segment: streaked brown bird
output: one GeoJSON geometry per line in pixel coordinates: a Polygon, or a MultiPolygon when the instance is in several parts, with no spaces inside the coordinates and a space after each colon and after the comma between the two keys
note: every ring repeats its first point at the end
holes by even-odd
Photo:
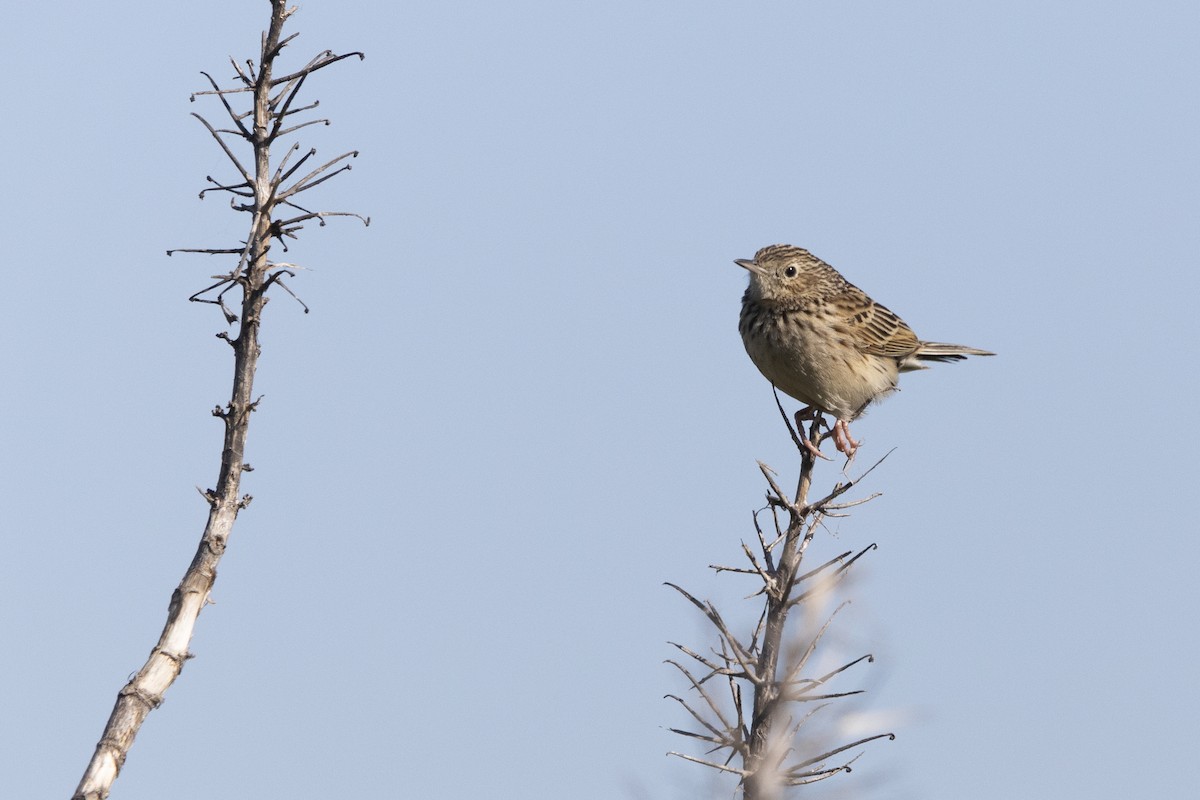
{"type": "MultiPolygon", "coordinates": [[[[899,373],[929,368],[927,363],[959,361],[969,355],[990,356],[991,352],[961,345],[920,340],[904,321],[845,279],[833,267],[800,247],[773,244],[758,251],[753,260],[739,259],[734,262],[749,271],[749,285],[743,297],[739,328],[747,353],[761,372],[774,386],[807,406],[797,414],[798,419],[817,410],[836,417],[833,432],[837,450],[852,458],[859,444],[850,437],[849,423],[861,415],[869,405],[896,390],[899,373]]],[[[816,456],[821,453],[804,440],[816,456]]]]}

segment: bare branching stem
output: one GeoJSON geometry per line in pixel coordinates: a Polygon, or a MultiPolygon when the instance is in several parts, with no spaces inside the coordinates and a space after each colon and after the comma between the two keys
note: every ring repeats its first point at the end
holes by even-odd
{"type": "Polygon", "coordinates": [[[277,284],[292,293],[279,279],[294,273],[268,259],[273,240],[286,236],[294,237],[304,219],[354,215],[365,223],[369,220],[347,212],[314,212],[282,222],[276,219],[276,207],[288,198],[315,186],[339,171],[326,174],[326,170],[353,154],[339,155],[283,192],[280,184],[293,173],[271,165],[272,147],[281,135],[283,118],[304,109],[290,108],[296,93],[310,74],[357,53],[337,55],[325,50],[303,68],[281,78],[272,78],[278,55],[295,34],[281,39],[281,30],[293,11],[281,0],[270,0],[271,20],[263,36],[258,66],[247,60],[245,68],[234,62],[238,86],[225,90],[206,74],[212,89],[192,96],[216,95],[235,128],[220,131],[200,114],[195,114],[226,155],[241,179],[223,183],[210,178],[208,191],[226,191],[247,201],[233,207],[252,215],[247,238],[239,247],[181,249],[176,251],[238,257],[235,265],[215,283],[190,298],[219,306],[228,324],[238,323],[236,337],[224,332],[217,335],[231,345],[235,357],[232,389],[228,402],[214,411],[225,427],[217,487],[201,492],[210,508],[207,523],[192,562],[172,595],[164,628],[146,663],[119,693],[116,704],[73,798],[77,800],[104,800],[120,771],[136,735],[149,712],[158,706],[191,655],[189,648],[200,611],[206,605],[238,513],[250,503],[250,495],[239,495],[242,472],[250,470],[244,459],[250,419],[259,401],[253,397],[254,379],[260,354],[259,333],[270,287],[277,284]],[[252,152],[252,168],[243,165],[233,150],[237,139],[252,152]],[[252,94],[252,108],[238,112],[229,98],[243,93],[252,94]],[[225,305],[224,297],[230,290],[240,292],[240,310],[236,314],[225,305]],[[205,297],[215,291],[215,300],[205,297]]]}
{"type": "Polygon", "coordinates": [[[750,597],[763,596],[763,610],[751,635],[739,637],[711,601],[703,601],[678,586],[668,583],[703,613],[716,632],[719,644],[708,656],[676,643],[677,648],[705,670],[698,677],[677,661],[668,661],[683,675],[702,702],[693,704],[678,696],[668,695],[682,706],[702,730],[671,729],[687,738],[708,743],[705,759],[681,753],[671,754],[739,777],[746,800],[777,800],[789,786],[807,784],[848,770],[857,756],[831,764],[826,762],[850,749],[890,734],[883,734],[833,748],[819,747],[817,755],[801,756],[795,740],[799,727],[827,701],[860,693],[856,690],[833,691],[827,685],[859,663],[873,659],[866,654],[813,678],[802,677],[832,620],[832,614],[808,638],[802,647],[794,647],[799,635],[789,627],[789,612],[803,604],[821,598],[872,545],[853,555],[851,550],[802,573],[803,559],[824,519],[872,498],[833,503],[862,479],[841,481],[821,499],[809,502],[820,445],[825,436],[821,414],[814,414],[809,429],[795,428],[780,404],[780,410],[801,458],[796,492],[789,498],[777,482],[775,471],[760,462],[759,468],[768,485],[767,508],[754,514],[757,551],[744,541],[741,549],[750,567],[711,565],[717,571],[757,577],[762,586],[750,597]],[[708,685],[710,679],[721,675],[730,686],[726,706],[708,685]],[[769,510],[774,524],[774,536],[765,534],[758,515],[769,510]],[[815,704],[797,723],[791,711],[799,703],[815,704]],[[743,703],[743,687],[749,687],[749,709],[743,703]],[[724,762],[710,758],[722,751],[727,751],[724,762]]]}

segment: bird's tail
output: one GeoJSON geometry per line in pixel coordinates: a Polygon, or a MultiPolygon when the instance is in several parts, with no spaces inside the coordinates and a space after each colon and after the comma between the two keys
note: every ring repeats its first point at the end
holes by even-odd
{"type": "Polygon", "coordinates": [[[991,352],[958,344],[931,342],[921,342],[918,350],[913,354],[913,358],[923,361],[942,362],[951,362],[963,360],[968,356],[991,356],[996,354],[991,352]]]}

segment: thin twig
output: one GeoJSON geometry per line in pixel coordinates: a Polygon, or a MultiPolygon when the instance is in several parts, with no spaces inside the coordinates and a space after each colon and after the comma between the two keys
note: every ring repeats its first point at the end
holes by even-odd
{"type": "Polygon", "coordinates": [[[712,768],[746,777],[747,773],[746,770],[735,768],[725,764],[721,764],[709,761],[675,751],[671,751],[666,754],[681,758],[685,760],[704,765],[712,768]]]}
{"type": "Polygon", "coordinates": [[[192,112],[191,115],[200,121],[206,128],[217,142],[238,171],[246,183],[251,183],[252,179],[251,175],[242,165],[221,136],[205,118],[198,113],[192,112]]]}
{"type": "Polygon", "coordinates": [[[216,81],[206,72],[202,71],[201,73],[208,80],[224,107],[227,113],[237,128],[236,133],[240,135],[247,140],[251,140],[251,132],[242,124],[242,120],[247,115],[236,113],[226,98],[225,93],[220,91],[220,88],[216,81]]]}

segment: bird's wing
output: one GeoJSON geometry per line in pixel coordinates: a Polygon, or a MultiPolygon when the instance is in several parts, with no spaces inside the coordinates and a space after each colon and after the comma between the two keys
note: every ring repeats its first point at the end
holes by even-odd
{"type": "Polygon", "coordinates": [[[847,314],[855,345],[864,353],[885,357],[903,358],[912,354],[920,348],[920,341],[906,323],[887,308],[875,302],[855,286],[846,294],[847,314]]]}

